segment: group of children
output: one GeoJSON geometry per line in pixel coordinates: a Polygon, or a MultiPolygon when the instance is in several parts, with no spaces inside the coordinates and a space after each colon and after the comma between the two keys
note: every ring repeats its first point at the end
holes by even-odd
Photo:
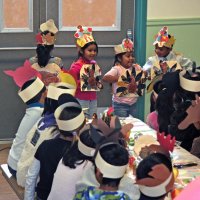
{"type": "MultiPolygon", "coordinates": [[[[11,173],[16,178],[19,185],[25,188],[25,199],[30,200],[35,198],[39,200],[52,199],[142,199],[164,199],[168,192],[172,190],[174,181],[171,160],[159,152],[151,154],[142,160],[136,170],[136,183],[126,175],[129,161],[129,151],[122,141],[128,139],[123,134],[123,130],[116,116],[105,122],[95,117],[90,125],[86,124],[86,118],[92,118],[97,111],[97,92],[104,88],[102,82],[112,83],[112,105],[114,109],[114,115],[121,117],[136,116],[136,103],[139,96],[143,95],[146,79],[152,79],[148,89],[153,89],[152,96],[152,112],[148,119],[148,124],[159,131],[175,135],[177,139],[183,142],[182,146],[187,148],[183,143],[191,137],[191,143],[198,134],[197,120],[189,124],[191,129],[195,129],[193,134],[188,133],[187,127],[183,129],[178,126],[186,117],[185,113],[200,90],[198,78],[199,73],[195,71],[193,65],[193,71],[183,71],[179,74],[180,70],[192,68],[191,61],[172,51],[175,40],[173,36],[169,35],[167,27],[163,27],[159,32],[154,43],[156,55],[149,58],[146,64],[142,67],[135,63],[133,42],[125,37],[121,44],[115,46],[115,57],[114,66],[101,78],[101,70],[94,59],[98,53],[98,46],[92,34],[92,28],[78,26],[75,35],[78,52],[78,59],[74,61],[68,70],[65,70],[61,59],[51,55],[55,40],[55,35],[58,31],[52,19],[40,25],[41,32],[36,35],[37,44],[36,55],[29,60],[24,73],[30,72],[20,87],[19,95],[27,106],[26,112],[19,127],[8,157],[8,166],[11,173]],[[177,80],[179,88],[172,89],[177,80]],[[39,76],[30,79],[30,73],[39,76]],[[155,174],[161,169],[161,174],[155,174]],[[171,115],[174,123],[170,121],[171,115]]],[[[126,127],[126,132],[130,131],[126,127]]]]}

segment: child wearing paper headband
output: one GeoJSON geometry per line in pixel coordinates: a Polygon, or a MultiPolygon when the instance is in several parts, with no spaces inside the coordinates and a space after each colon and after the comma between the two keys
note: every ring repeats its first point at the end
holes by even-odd
{"type": "Polygon", "coordinates": [[[80,103],[83,108],[89,108],[88,112],[89,118],[92,118],[93,114],[98,112],[97,111],[97,96],[96,91],[99,91],[103,87],[100,80],[101,72],[101,70],[94,60],[98,53],[98,46],[92,35],[92,28],[88,28],[80,26],[77,26],[77,31],[74,36],[76,38],[76,42],[78,50],[78,60],[72,63],[72,64],[69,71],[70,73],[75,74],[74,75],[78,81],[78,87],[76,93],[76,97],[80,103]]]}
{"type": "MultiPolygon", "coordinates": [[[[172,135],[176,137],[176,140],[181,142],[181,146],[187,150],[190,151],[192,146],[193,140],[198,137],[200,136],[200,126],[198,121],[189,123],[188,125],[184,127],[180,127],[179,124],[186,118],[187,114],[187,110],[192,104],[192,100],[195,100],[195,95],[196,95],[200,96],[200,74],[196,68],[196,66],[193,66],[193,70],[183,70],[183,71],[179,73],[180,87],[174,94],[173,103],[175,110],[172,115],[171,118],[169,127],[169,131],[172,135]]],[[[191,115],[189,118],[190,119],[191,115]]]]}
{"type": "Polygon", "coordinates": [[[114,49],[115,51],[115,58],[114,67],[104,75],[103,80],[104,81],[110,83],[112,83],[113,92],[112,103],[112,107],[113,105],[115,115],[119,116],[120,117],[128,117],[129,115],[136,116],[136,104],[138,97],[142,95],[142,91],[145,87],[145,86],[142,81],[144,77],[143,71],[141,71],[141,67],[137,64],[134,64],[133,47],[133,42],[129,39],[124,39],[120,45],[116,45],[114,49]]]}
{"type": "Polygon", "coordinates": [[[108,143],[101,146],[95,158],[95,168],[96,177],[100,183],[100,187],[98,188],[92,187],[94,186],[89,186],[84,190],[76,193],[74,200],[99,199],[114,199],[118,200],[122,199],[126,200],[130,200],[130,197],[122,191],[118,191],[118,187],[121,179],[124,175],[127,168],[129,157],[127,150],[119,144],[110,142],[112,143],[108,143]]]}
{"type": "Polygon", "coordinates": [[[141,194],[139,200],[164,200],[165,196],[173,189],[174,181],[174,177],[172,169],[172,164],[170,160],[164,155],[159,153],[153,153],[148,156],[141,161],[138,166],[136,170],[136,183],[137,185],[138,183],[141,194]]]}
{"type": "MultiPolygon", "coordinates": [[[[186,69],[187,68],[191,68],[192,66],[192,61],[189,59],[184,57],[180,54],[176,53],[173,51],[173,47],[175,43],[175,39],[173,35],[168,34],[168,27],[164,26],[158,33],[155,37],[155,40],[153,44],[155,47],[155,56],[149,57],[147,61],[143,67],[143,70],[147,71],[153,83],[156,80],[160,79],[161,80],[162,79],[162,75],[166,73],[167,72],[172,72],[176,70],[186,69]]],[[[150,110],[151,112],[155,110],[155,103],[153,99],[153,94],[152,92],[151,99],[151,106],[150,110]]],[[[149,88],[148,91],[150,92],[149,88]]]]}
{"type": "Polygon", "coordinates": [[[56,170],[57,166],[65,151],[70,148],[72,144],[76,138],[76,132],[80,130],[84,126],[85,122],[85,117],[81,107],[79,103],[72,95],[68,94],[64,94],[58,97],[60,98],[58,100],[59,106],[55,111],[54,115],[57,123],[60,134],[60,136],[49,140],[45,140],[38,148],[35,154],[35,157],[28,171],[26,178],[25,191],[25,195],[24,199],[31,200],[29,199],[34,199],[35,187],[36,186],[37,199],[47,199],[50,192],[53,180],[53,176],[56,170]],[[40,177],[38,184],[37,182],[38,177],[40,177]]]}
{"type": "Polygon", "coordinates": [[[96,145],[92,139],[90,133],[90,129],[85,129],[80,135],[79,140],[74,143],[69,150],[65,153],[63,157],[60,161],[58,165],[57,169],[54,175],[54,178],[52,186],[51,191],[48,197],[48,200],[53,200],[59,197],[59,200],[66,200],[66,196],[69,199],[73,199],[73,198],[75,194],[75,185],[77,181],[81,179],[82,176],[84,171],[93,165],[92,160],[92,158],[94,154],[96,145]]]}
{"type": "Polygon", "coordinates": [[[37,55],[29,59],[30,62],[33,68],[42,73],[45,84],[46,85],[47,85],[51,82],[58,82],[57,74],[59,74],[59,73],[63,67],[63,64],[61,58],[52,56],[51,53],[54,47],[55,40],[55,36],[58,31],[57,27],[55,26],[54,21],[51,19],[40,25],[40,30],[41,32],[36,35],[36,39],[37,43],[36,53],[37,55]]]}
{"type": "Polygon", "coordinates": [[[43,111],[44,105],[44,100],[46,96],[46,87],[45,87],[43,82],[38,78],[34,78],[25,82],[22,86],[21,89],[18,94],[27,106],[25,114],[20,124],[18,129],[14,140],[10,150],[9,153],[7,163],[8,163],[8,167],[10,171],[13,176],[16,176],[17,166],[18,163],[22,153],[26,138],[27,135],[30,130],[33,126],[38,120],[40,118],[43,111]]]}
{"type": "Polygon", "coordinates": [[[59,134],[59,132],[57,129],[57,124],[54,115],[54,113],[58,106],[58,99],[61,94],[70,94],[75,95],[75,89],[74,85],[70,85],[69,83],[60,82],[58,83],[51,83],[48,87],[47,98],[46,96],[44,107],[44,111],[41,117],[28,133],[26,139],[26,140],[22,153],[17,166],[17,184],[23,187],[26,185],[25,184],[26,175],[31,164],[34,158],[34,155],[40,144],[45,140],[54,138],[55,136],[59,134]]]}

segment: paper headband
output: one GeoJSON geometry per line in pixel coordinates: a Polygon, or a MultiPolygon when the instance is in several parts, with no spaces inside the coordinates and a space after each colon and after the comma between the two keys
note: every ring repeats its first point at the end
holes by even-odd
{"type": "Polygon", "coordinates": [[[117,45],[114,47],[115,53],[115,54],[126,53],[124,52],[129,52],[133,51],[133,42],[129,39],[125,38],[127,39],[123,39],[122,44],[117,45]]]}
{"type": "Polygon", "coordinates": [[[39,78],[35,78],[37,79],[29,86],[25,89],[21,91],[20,90],[18,94],[25,103],[27,102],[34,97],[41,91],[44,86],[44,84],[39,78]]]}
{"type": "Polygon", "coordinates": [[[182,88],[185,90],[192,92],[200,92],[200,81],[196,81],[187,79],[188,78],[182,77],[185,75],[186,71],[187,70],[184,70],[180,72],[179,75],[181,89],[182,88]]]}
{"type": "Polygon", "coordinates": [[[78,148],[80,152],[87,156],[92,157],[93,156],[95,152],[95,148],[93,148],[86,146],[79,138],[78,143],[78,148]]]}
{"type": "Polygon", "coordinates": [[[43,22],[40,26],[40,29],[42,32],[47,31],[52,32],[50,33],[56,34],[58,31],[57,27],[55,26],[54,21],[53,19],[49,19],[49,20],[44,23],[43,22]]]}
{"type": "MultiPolygon", "coordinates": [[[[102,158],[99,152],[99,150],[95,159],[95,163],[98,169],[99,168],[101,172],[102,173],[104,178],[112,178],[114,179],[123,177],[124,173],[125,174],[127,167],[127,165],[119,166],[115,166],[108,163],[102,158]]],[[[109,143],[105,144],[108,145],[109,145],[109,143]]],[[[104,144],[102,147],[105,146],[104,144]]]]}
{"type": "Polygon", "coordinates": [[[60,130],[68,131],[72,131],[75,130],[80,127],[81,123],[82,125],[85,120],[85,117],[81,107],[79,104],[72,102],[68,102],[70,103],[65,103],[60,106],[55,110],[54,115],[56,119],[57,124],[60,130]],[[81,111],[79,115],[72,119],[68,120],[61,120],[59,119],[61,112],[67,107],[75,107],[80,108],[81,111]]]}
{"type": "Polygon", "coordinates": [[[145,195],[149,197],[158,197],[163,195],[167,193],[168,192],[170,191],[166,191],[166,188],[170,182],[173,177],[172,172],[169,177],[161,184],[156,186],[151,187],[142,185],[139,185],[139,188],[141,192],[145,195]]]}
{"type": "Polygon", "coordinates": [[[155,42],[152,44],[154,45],[158,44],[159,47],[163,47],[164,46],[170,48],[174,45],[175,41],[174,35],[173,37],[172,35],[169,39],[168,31],[168,27],[164,26],[158,33],[155,37],[155,42]]]}
{"type": "Polygon", "coordinates": [[[84,26],[79,25],[77,28],[77,30],[75,34],[74,33],[74,37],[78,40],[76,42],[79,47],[83,47],[88,43],[94,41],[95,41],[92,35],[92,28],[82,27],[84,26]]]}
{"type": "Polygon", "coordinates": [[[70,95],[75,96],[76,88],[74,86],[67,83],[60,82],[58,83],[54,83],[56,84],[51,83],[48,87],[47,97],[55,100],[59,100],[58,99],[61,94],[72,94],[70,95]],[[67,88],[63,89],[65,88],[59,88],[60,86],[65,87],[67,88]]]}

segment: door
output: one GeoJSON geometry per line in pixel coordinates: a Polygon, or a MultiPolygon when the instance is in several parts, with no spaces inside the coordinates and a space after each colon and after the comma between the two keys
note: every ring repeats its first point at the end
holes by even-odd
{"type": "MultiPolygon", "coordinates": [[[[3,69],[14,69],[22,64],[28,58],[35,54],[35,43],[34,38],[39,29],[39,25],[49,19],[53,19],[59,30],[53,55],[61,57],[66,68],[69,68],[71,63],[77,58],[77,52],[74,38],[73,36],[76,30],[76,26],[80,24],[85,26],[89,26],[93,27],[93,35],[99,46],[99,52],[96,59],[104,74],[112,67],[114,60],[114,45],[120,44],[127,34],[127,30],[129,30],[129,38],[134,29],[134,0],[128,0],[124,1],[118,0],[73,0],[50,0],[46,1],[32,0],[20,0],[21,1],[32,3],[32,8],[29,7],[29,12],[33,12],[32,25],[32,30],[25,32],[20,31],[14,32],[2,31],[2,24],[0,36],[4,40],[0,40],[0,77],[0,93],[1,91],[0,118],[1,122],[0,129],[0,138],[4,139],[13,138],[15,133],[24,113],[25,107],[17,94],[18,88],[14,84],[12,79],[3,73],[3,69]]],[[[98,107],[106,107],[111,105],[111,86],[108,84],[104,84],[104,90],[98,93],[98,107]]],[[[2,8],[6,5],[2,5],[7,0],[0,0],[2,8]]],[[[12,2],[17,1],[17,0],[12,0],[12,2]]]]}

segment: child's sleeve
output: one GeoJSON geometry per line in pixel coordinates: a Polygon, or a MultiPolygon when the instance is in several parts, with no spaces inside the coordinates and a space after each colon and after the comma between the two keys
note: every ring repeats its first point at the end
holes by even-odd
{"type": "Polygon", "coordinates": [[[27,174],[26,177],[25,189],[24,200],[34,200],[35,198],[35,189],[37,181],[38,175],[39,177],[40,165],[40,161],[34,158],[33,162],[29,169],[27,174]]]}
{"type": "Polygon", "coordinates": [[[189,59],[184,57],[181,57],[180,62],[179,62],[182,68],[185,69],[191,69],[192,67],[193,62],[189,59]]]}
{"type": "Polygon", "coordinates": [[[153,64],[152,60],[149,58],[148,59],[145,64],[142,68],[144,71],[148,72],[149,75],[150,72],[151,67],[152,69],[153,64]]]}
{"type": "Polygon", "coordinates": [[[103,78],[103,81],[110,83],[112,83],[117,82],[119,75],[119,73],[117,67],[115,66],[116,67],[112,67],[111,70],[106,73],[103,78]]]}

